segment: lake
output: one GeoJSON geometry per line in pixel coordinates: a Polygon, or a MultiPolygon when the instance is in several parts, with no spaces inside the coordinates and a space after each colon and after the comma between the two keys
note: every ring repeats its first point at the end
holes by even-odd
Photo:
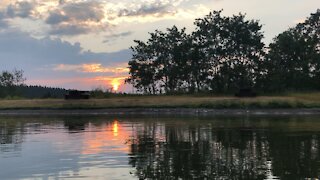
{"type": "Polygon", "coordinates": [[[238,116],[232,117],[220,116],[181,116],[140,115],[122,116],[67,116],[47,117],[43,116],[33,117],[0,117],[0,179],[66,179],[70,178],[81,179],[235,179],[293,179],[316,178],[320,177],[320,116],[238,116]]]}

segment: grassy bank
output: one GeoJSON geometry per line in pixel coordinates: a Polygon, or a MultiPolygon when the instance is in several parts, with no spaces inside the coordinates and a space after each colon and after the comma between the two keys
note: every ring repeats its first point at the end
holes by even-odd
{"type": "Polygon", "coordinates": [[[294,93],[281,96],[263,96],[255,98],[238,98],[230,96],[221,97],[205,96],[141,96],[115,97],[103,99],[77,100],[49,99],[37,99],[29,100],[25,99],[21,100],[0,100],[0,109],[91,109],[114,108],[196,108],[235,109],[244,108],[253,109],[268,108],[266,109],[275,108],[320,108],[320,92],[318,93],[294,93]]]}

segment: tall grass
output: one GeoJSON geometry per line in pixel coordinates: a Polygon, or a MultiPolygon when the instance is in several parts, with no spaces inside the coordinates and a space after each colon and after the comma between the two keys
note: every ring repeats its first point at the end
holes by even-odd
{"type": "Polygon", "coordinates": [[[195,96],[191,95],[171,96],[141,96],[143,95],[135,96],[113,96],[106,98],[99,99],[79,100],[48,99],[14,99],[0,100],[0,109],[91,109],[114,108],[203,108],[226,109],[256,109],[289,108],[320,108],[320,92],[318,92],[305,94],[301,93],[297,94],[290,94],[286,96],[265,96],[254,98],[238,98],[230,96],[195,96]]]}

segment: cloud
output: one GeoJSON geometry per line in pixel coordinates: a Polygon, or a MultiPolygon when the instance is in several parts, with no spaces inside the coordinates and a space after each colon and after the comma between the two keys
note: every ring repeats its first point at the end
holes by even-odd
{"type": "Polygon", "coordinates": [[[121,74],[123,73],[128,74],[129,71],[127,67],[126,69],[124,64],[119,64],[123,66],[119,67],[115,67],[113,66],[112,68],[108,67],[104,67],[102,64],[98,63],[93,63],[91,64],[79,64],[75,65],[69,64],[61,64],[55,65],[52,69],[55,71],[73,71],[85,73],[108,73],[117,74],[121,74]]]}
{"type": "Polygon", "coordinates": [[[127,31],[125,32],[120,33],[116,34],[113,34],[105,36],[107,38],[115,38],[128,36],[134,33],[131,31],[127,31]]]}
{"type": "MultiPolygon", "coordinates": [[[[177,6],[185,0],[173,0],[143,1],[139,1],[129,2],[125,3],[121,1],[117,3],[110,1],[88,1],[80,2],[82,1],[74,2],[60,1],[58,6],[49,12],[49,14],[44,22],[51,26],[49,34],[54,35],[70,36],[95,32],[97,33],[112,30],[112,27],[118,25],[119,21],[124,22],[129,22],[133,19],[140,21],[139,18],[147,17],[157,19],[165,18],[167,16],[171,16],[177,13],[177,6]]],[[[123,34],[122,37],[127,34],[123,34]]]]}
{"type": "Polygon", "coordinates": [[[35,7],[35,4],[31,3],[27,1],[23,1],[19,2],[19,1],[12,4],[10,4],[7,8],[7,16],[11,18],[19,17],[24,18],[26,18],[31,17],[34,12],[33,11],[35,7]]]}
{"type": "Polygon", "coordinates": [[[51,30],[50,29],[49,34],[54,35],[71,36],[82,34],[84,34],[88,33],[92,31],[91,27],[90,27],[86,25],[82,26],[81,24],[58,24],[60,25],[53,26],[51,30]]]}
{"type": "Polygon", "coordinates": [[[56,10],[57,11],[51,12],[50,13],[48,17],[45,22],[48,24],[53,25],[59,24],[63,22],[67,22],[69,19],[69,17],[64,14],[64,12],[56,10]]]}
{"type": "MultiPolygon", "coordinates": [[[[63,71],[70,72],[76,72],[84,74],[86,74],[86,77],[77,76],[79,77],[77,78],[71,78],[71,82],[76,80],[79,81],[86,82],[86,83],[91,85],[91,87],[101,87],[101,85],[103,85],[109,87],[113,87],[116,91],[120,86],[121,90],[128,90],[128,88],[126,89],[124,85],[124,81],[128,76],[129,69],[127,67],[126,69],[127,64],[119,64],[119,67],[105,67],[101,64],[95,63],[97,64],[80,64],[76,65],[64,64],[55,65],[52,69],[58,73],[63,71]],[[90,74],[93,76],[88,76],[88,74],[90,74]]],[[[66,80],[61,80],[64,81],[66,80]]],[[[70,79],[69,82],[70,84],[70,79]]]]}
{"type": "Polygon", "coordinates": [[[166,14],[173,14],[175,13],[174,6],[171,1],[154,1],[150,3],[146,2],[142,4],[140,4],[136,7],[135,7],[128,9],[121,9],[118,14],[119,17],[126,16],[147,16],[149,15],[156,16],[160,17],[166,14]]]}
{"type": "MultiPolygon", "coordinates": [[[[16,18],[26,19],[34,21],[43,30],[42,34],[51,35],[58,37],[64,36],[64,38],[93,33],[112,32],[113,28],[124,23],[133,22],[143,23],[148,22],[152,22],[163,19],[178,19],[185,18],[178,15],[185,11],[185,9],[181,7],[184,2],[189,2],[189,0],[136,0],[132,1],[126,0],[113,1],[103,0],[28,0],[23,1],[13,0],[3,4],[3,7],[0,11],[3,15],[0,15],[0,26],[4,27],[13,26],[18,23],[13,23],[16,22],[22,21],[16,18]]],[[[20,24],[19,28],[23,30],[24,26],[28,29],[28,25],[20,24]]],[[[106,42],[113,41],[107,39],[106,42]]],[[[125,34],[120,36],[122,37],[126,35],[125,34]]]]}
{"type": "Polygon", "coordinates": [[[91,2],[87,2],[69,3],[70,4],[64,3],[55,10],[49,14],[48,18],[46,19],[46,23],[51,24],[57,24],[65,22],[67,23],[74,22],[83,21],[87,21],[100,22],[103,18],[104,20],[104,13],[103,6],[101,3],[93,1],[89,1],[91,2]]]}
{"type": "Polygon", "coordinates": [[[11,31],[9,32],[0,32],[0,56],[2,60],[0,63],[4,61],[10,57],[13,57],[11,63],[18,62],[23,63],[27,61],[40,65],[47,64],[57,64],[61,63],[74,64],[94,62],[101,61],[103,65],[110,65],[115,62],[117,63],[121,62],[125,62],[129,59],[131,55],[130,50],[123,50],[118,52],[110,53],[97,53],[89,51],[84,51],[79,43],[72,44],[66,41],[62,41],[61,39],[57,38],[53,39],[49,38],[36,39],[25,33],[18,31],[11,31]]]}
{"type": "Polygon", "coordinates": [[[0,14],[0,28],[4,29],[8,27],[8,24],[6,20],[5,21],[5,16],[1,11],[0,14]]]}
{"type": "Polygon", "coordinates": [[[85,34],[91,32],[97,32],[102,31],[109,26],[107,22],[102,22],[105,17],[104,5],[100,2],[94,1],[68,3],[61,1],[55,10],[51,11],[45,21],[47,24],[51,25],[52,29],[48,33],[55,35],[64,35],[68,36],[81,34],[85,34]]]}
{"type": "MultiPolygon", "coordinates": [[[[93,78],[98,75],[101,76],[115,76],[120,75],[122,76],[127,74],[127,70],[125,70],[128,62],[131,57],[131,52],[128,48],[117,52],[109,53],[97,53],[84,50],[79,43],[72,44],[68,42],[57,39],[47,38],[37,39],[32,37],[25,33],[19,31],[1,32],[0,30],[0,70],[23,69],[27,78],[27,82],[38,82],[39,79],[60,79],[85,78],[93,78]]],[[[53,84],[65,87],[71,87],[67,84],[61,83],[59,84],[53,84]]],[[[43,80],[41,85],[50,85],[50,83],[43,80]]],[[[82,85],[82,88],[88,87],[89,86],[82,85]]]]}
{"type": "Polygon", "coordinates": [[[195,18],[199,18],[199,15],[202,16],[206,13],[210,12],[210,8],[209,8],[202,4],[191,0],[160,0],[158,1],[139,1],[139,3],[135,3],[124,6],[118,9],[118,13],[111,21],[113,24],[120,25],[123,23],[147,23],[154,22],[162,20],[175,20],[179,21],[188,19],[193,21],[195,18]]]}
{"type": "Polygon", "coordinates": [[[120,38],[120,39],[124,37],[132,35],[134,33],[131,31],[128,31],[124,32],[116,34],[112,34],[105,36],[106,39],[102,42],[104,43],[108,43],[112,41],[116,41],[115,40],[120,38]]]}

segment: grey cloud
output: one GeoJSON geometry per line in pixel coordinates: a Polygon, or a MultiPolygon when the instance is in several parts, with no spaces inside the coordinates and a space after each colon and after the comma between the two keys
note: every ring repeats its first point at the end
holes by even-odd
{"type": "Polygon", "coordinates": [[[93,2],[89,2],[73,3],[69,4],[64,7],[63,10],[66,14],[66,15],[72,19],[81,20],[87,20],[99,22],[100,21],[104,18],[104,11],[102,6],[100,3],[92,1],[93,2]]]}
{"type": "Polygon", "coordinates": [[[11,18],[17,17],[26,18],[30,17],[35,6],[35,5],[31,3],[26,1],[21,1],[23,2],[17,2],[14,4],[9,5],[7,8],[7,16],[11,18]]]}
{"type": "Polygon", "coordinates": [[[92,21],[97,22],[101,21],[104,17],[104,12],[100,3],[96,2],[81,2],[79,3],[72,3],[68,4],[62,3],[62,8],[51,12],[46,20],[46,23],[51,24],[58,24],[63,22],[76,21],[92,21]]]}
{"type": "Polygon", "coordinates": [[[64,23],[52,25],[50,31],[49,29],[49,34],[51,35],[70,36],[74,36],[82,34],[86,34],[92,32],[98,32],[108,28],[109,26],[106,24],[100,24],[92,26],[92,25],[80,23],[70,23],[64,24],[64,23]]]}
{"type": "Polygon", "coordinates": [[[8,27],[8,24],[6,20],[5,21],[5,16],[3,12],[0,12],[0,28],[4,28],[3,29],[8,27]]]}
{"type": "Polygon", "coordinates": [[[33,11],[35,7],[35,4],[28,2],[16,2],[14,3],[9,5],[5,8],[0,10],[0,28],[3,28],[0,30],[5,30],[9,29],[10,25],[8,20],[9,20],[12,18],[20,17],[21,18],[33,18],[32,15],[33,11]]]}
{"type": "Polygon", "coordinates": [[[104,37],[106,38],[103,42],[103,43],[107,43],[115,40],[118,38],[121,38],[132,35],[133,33],[132,31],[129,31],[120,33],[116,34],[112,34],[104,37]]]}
{"type": "Polygon", "coordinates": [[[77,25],[69,24],[60,24],[62,25],[57,25],[52,27],[52,28],[49,32],[49,34],[54,35],[60,35],[71,36],[80,34],[84,34],[89,32],[93,30],[90,27],[86,26],[77,25]]]}
{"type": "Polygon", "coordinates": [[[62,22],[64,22],[70,20],[70,18],[68,16],[64,15],[63,14],[61,11],[54,11],[56,12],[51,12],[47,19],[46,18],[46,23],[49,24],[53,25],[58,24],[62,22]]]}
{"type": "Polygon", "coordinates": [[[108,26],[100,21],[104,18],[104,11],[101,3],[93,1],[88,2],[70,3],[65,3],[64,1],[60,1],[59,9],[57,9],[49,13],[49,15],[45,21],[47,24],[51,25],[52,29],[49,34],[58,35],[66,35],[66,36],[82,34],[87,33],[93,31],[101,31],[108,26]],[[95,24],[93,26],[90,22],[95,24]]]}
{"type": "Polygon", "coordinates": [[[73,44],[57,39],[43,38],[45,39],[36,39],[31,37],[25,33],[14,31],[12,32],[0,32],[0,70],[8,70],[15,68],[24,70],[28,79],[36,79],[40,77],[45,78],[53,78],[74,77],[79,75],[74,72],[63,72],[59,73],[48,70],[43,71],[41,70],[56,64],[82,64],[99,63],[106,67],[112,67],[120,63],[127,63],[131,56],[131,51],[127,49],[112,53],[97,53],[89,51],[83,51],[79,43],[73,44]]]}
{"type": "MultiPolygon", "coordinates": [[[[49,35],[72,36],[96,32],[103,32],[115,26],[112,23],[114,19],[125,16],[146,16],[150,15],[160,17],[168,14],[172,14],[176,13],[175,7],[184,0],[162,0],[150,2],[146,1],[137,1],[134,3],[128,3],[133,9],[125,8],[116,12],[111,9],[107,12],[104,11],[106,1],[99,1],[95,0],[91,1],[77,1],[57,0],[59,4],[53,9],[49,9],[48,16],[43,20],[50,27],[48,31],[49,35]],[[106,17],[110,22],[103,21],[106,17]],[[110,13],[107,16],[106,13],[110,13]]],[[[1,18],[0,15],[0,27],[6,27],[8,25],[6,20],[17,17],[24,18],[44,18],[43,14],[35,10],[35,7],[42,4],[36,1],[19,1],[8,6],[3,12],[5,17],[1,18]]],[[[125,33],[124,35],[120,35],[120,37],[126,36],[125,33]]],[[[107,39],[105,42],[111,41],[107,39]]]]}
{"type": "Polygon", "coordinates": [[[157,1],[150,4],[142,4],[139,8],[135,9],[124,9],[119,11],[118,16],[140,16],[153,15],[157,14],[161,16],[161,15],[170,14],[174,13],[174,8],[170,1],[165,3],[160,1],[157,1]]]}
{"type": "Polygon", "coordinates": [[[59,5],[62,5],[67,2],[64,0],[59,0],[59,5]]]}

